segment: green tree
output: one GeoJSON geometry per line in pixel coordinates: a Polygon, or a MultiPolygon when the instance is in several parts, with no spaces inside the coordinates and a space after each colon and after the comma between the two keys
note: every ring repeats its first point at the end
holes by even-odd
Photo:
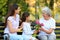
{"type": "Polygon", "coordinates": [[[49,0],[44,0],[45,4],[45,6],[49,6],[48,5],[47,1],[49,0]]]}
{"type": "Polygon", "coordinates": [[[54,0],[50,0],[50,2],[49,6],[51,10],[53,10],[54,2],[54,0]]]}
{"type": "Polygon", "coordinates": [[[25,0],[0,0],[0,21],[5,21],[3,19],[5,18],[2,18],[6,16],[10,3],[11,4],[18,4],[21,8],[21,13],[27,11],[28,11],[28,4],[26,4],[25,0]]]}
{"type": "Polygon", "coordinates": [[[7,3],[5,3],[9,0],[0,0],[0,21],[4,20],[3,19],[3,15],[4,17],[6,15],[7,7],[7,3]]]}

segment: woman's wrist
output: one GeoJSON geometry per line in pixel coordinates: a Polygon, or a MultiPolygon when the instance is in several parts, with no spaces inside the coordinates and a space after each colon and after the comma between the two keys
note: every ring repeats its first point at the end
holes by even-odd
{"type": "Polygon", "coordinates": [[[52,33],[48,30],[44,30],[44,32],[46,32],[48,34],[52,33]]]}
{"type": "Polygon", "coordinates": [[[21,30],[19,29],[16,31],[19,32],[21,30]]]}

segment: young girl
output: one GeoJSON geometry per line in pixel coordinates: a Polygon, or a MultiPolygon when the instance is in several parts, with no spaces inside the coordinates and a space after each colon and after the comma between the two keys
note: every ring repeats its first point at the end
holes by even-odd
{"type": "Polygon", "coordinates": [[[23,40],[36,40],[36,38],[32,37],[32,33],[33,34],[37,32],[35,30],[31,30],[30,24],[29,20],[30,22],[30,14],[28,12],[24,12],[22,15],[22,20],[21,18],[23,27],[23,32],[22,37],[23,35],[23,40]]]}
{"type": "Polygon", "coordinates": [[[20,6],[19,8],[18,5],[15,4],[11,6],[8,12],[5,22],[5,27],[6,27],[4,31],[5,34],[9,34],[10,37],[9,40],[23,40],[22,36],[21,35],[17,35],[17,32],[21,30],[22,28],[23,27],[19,28],[18,29],[19,25],[19,19],[20,21],[19,16],[19,14],[18,14],[20,10],[20,6]]]}

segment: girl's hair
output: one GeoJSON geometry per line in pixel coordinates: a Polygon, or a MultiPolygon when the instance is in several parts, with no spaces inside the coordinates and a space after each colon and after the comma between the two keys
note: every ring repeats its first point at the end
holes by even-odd
{"type": "Polygon", "coordinates": [[[7,20],[9,16],[13,16],[15,14],[15,10],[19,9],[18,8],[18,5],[16,4],[12,4],[14,5],[10,5],[7,16],[6,15],[5,24],[5,28],[7,24],[7,20]]]}
{"type": "Polygon", "coordinates": [[[24,22],[26,21],[26,17],[30,16],[30,13],[26,12],[25,11],[22,15],[20,25],[24,22]]]}

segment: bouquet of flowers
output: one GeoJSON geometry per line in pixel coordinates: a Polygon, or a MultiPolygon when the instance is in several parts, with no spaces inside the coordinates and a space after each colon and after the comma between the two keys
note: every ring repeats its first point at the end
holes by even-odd
{"type": "Polygon", "coordinates": [[[44,24],[39,22],[39,20],[36,20],[36,23],[35,30],[39,30],[40,27],[44,26],[44,24]]]}
{"type": "MultiPolygon", "coordinates": [[[[37,20],[35,21],[36,25],[34,27],[38,34],[40,32],[40,29],[39,31],[40,27],[44,26],[44,24],[39,22],[39,20],[37,20]]],[[[37,35],[37,34],[33,34],[33,37],[36,37],[37,35]]]]}

